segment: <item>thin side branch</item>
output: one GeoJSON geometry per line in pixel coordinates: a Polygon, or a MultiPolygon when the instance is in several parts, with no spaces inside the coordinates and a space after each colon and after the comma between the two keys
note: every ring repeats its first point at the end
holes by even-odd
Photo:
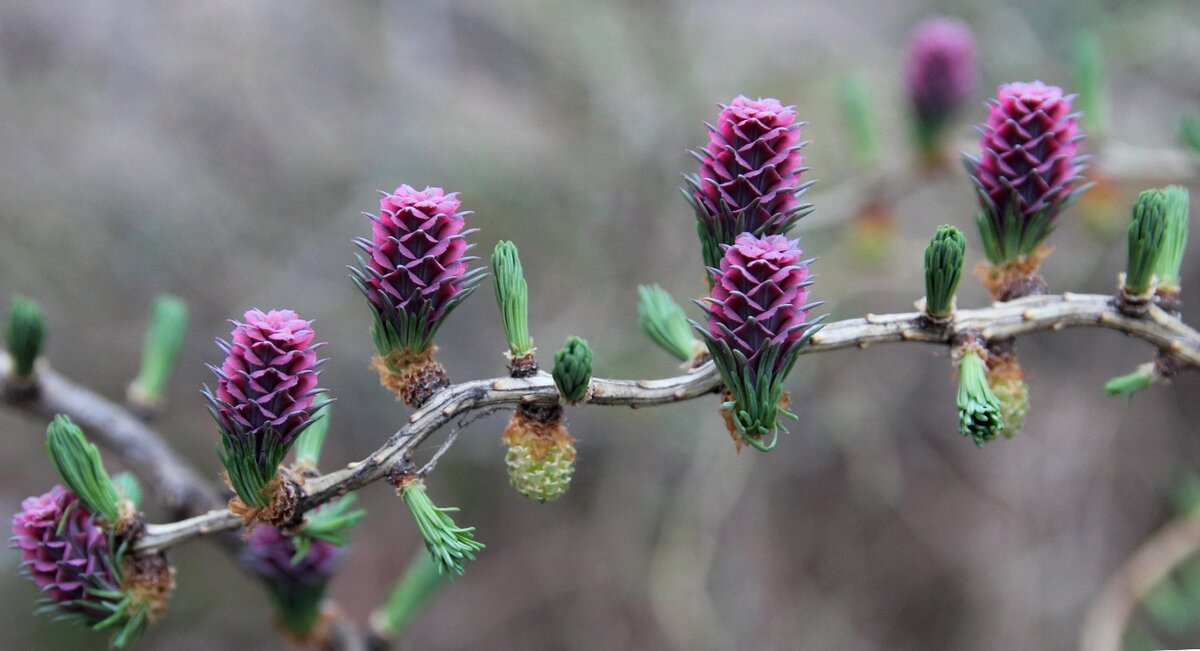
{"type": "MultiPolygon", "coordinates": [[[[829,323],[801,352],[814,353],[888,342],[921,342],[948,345],[961,331],[978,330],[987,340],[1002,340],[1042,331],[1081,327],[1099,327],[1115,330],[1151,343],[1190,367],[1200,366],[1200,333],[1155,307],[1142,319],[1126,317],[1113,307],[1111,296],[1069,294],[1036,296],[980,309],[959,311],[948,326],[929,325],[919,312],[878,315],[829,323]]],[[[432,433],[459,415],[478,409],[501,405],[558,401],[559,395],[550,376],[544,373],[530,378],[502,378],[464,382],[437,393],[373,454],[338,471],[307,481],[298,509],[302,513],[384,477],[391,466],[419,447],[432,433]]],[[[710,362],[684,375],[656,380],[593,380],[592,404],[643,407],[685,401],[717,391],[720,378],[710,362]]],[[[145,553],[161,550],[200,536],[241,526],[242,519],[221,508],[184,521],[161,525],[149,525],[136,550],[145,553]]]]}

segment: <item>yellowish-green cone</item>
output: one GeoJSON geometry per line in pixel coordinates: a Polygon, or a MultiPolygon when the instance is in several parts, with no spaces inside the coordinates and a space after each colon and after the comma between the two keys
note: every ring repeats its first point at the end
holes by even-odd
{"type": "Polygon", "coordinates": [[[562,423],[562,411],[560,407],[522,407],[515,411],[505,431],[504,441],[508,448],[505,458],[511,485],[525,497],[543,502],[557,499],[568,491],[575,467],[576,453],[572,438],[562,423]]]}
{"type": "Polygon", "coordinates": [[[1023,378],[1024,374],[1013,352],[1005,352],[998,354],[993,353],[989,360],[988,382],[999,403],[1002,421],[1005,426],[1002,432],[1006,438],[1011,438],[1024,426],[1029,406],[1029,394],[1028,387],[1023,378]]]}

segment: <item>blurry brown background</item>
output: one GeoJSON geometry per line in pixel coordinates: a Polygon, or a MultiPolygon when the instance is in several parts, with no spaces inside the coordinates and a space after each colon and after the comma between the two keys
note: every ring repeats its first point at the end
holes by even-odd
{"type": "MultiPolygon", "coordinates": [[[[545,358],[573,333],[592,342],[598,376],[640,378],[675,374],[676,364],[639,333],[635,285],[659,281],[682,300],[703,291],[692,215],[676,189],[720,102],[741,93],[793,102],[804,120],[816,213],[797,228],[820,276],[813,292],[837,318],[908,309],[921,294],[921,250],[936,224],[955,223],[975,239],[969,181],[958,171],[897,203],[891,249],[868,263],[853,226],[820,222],[824,195],[858,175],[838,101],[842,77],[860,71],[870,80],[884,130],[884,169],[911,159],[899,79],[904,41],[911,26],[930,11],[960,14],[978,31],[985,83],[979,101],[1001,81],[1038,78],[1069,87],[1069,42],[1076,28],[1094,28],[1107,49],[1116,138],[1144,146],[1174,146],[1178,112],[1200,106],[1200,2],[1024,0],[978,2],[549,0],[394,2],[283,0],[8,2],[0,12],[0,299],[19,291],[40,300],[50,322],[49,359],[61,371],[117,399],[136,372],[148,302],[160,291],[182,295],[193,309],[192,327],[159,429],[209,475],[217,475],[216,434],[198,393],[230,319],[250,307],[297,309],[329,344],[324,383],[337,399],[325,465],[331,469],[371,452],[406,416],[368,369],[370,313],[344,271],[380,189],[429,184],[460,191],[484,257],[500,237],[518,242],[529,281],[532,330],[545,358]]],[[[772,454],[734,453],[711,399],[638,412],[599,407],[569,411],[581,461],[569,496],[546,506],[527,501],[506,486],[499,415],[472,425],[428,482],[435,502],[456,507],[489,548],[434,600],[404,639],[412,649],[1067,649],[1074,645],[1091,596],[1136,544],[1169,518],[1172,482],[1197,465],[1200,374],[1127,400],[1103,395],[1102,382],[1151,358],[1151,348],[1109,331],[1085,330],[1023,338],[1020,349],[1033,393],[1028,427],[1016,438],[977,449],[955,432],[954,385],[945,349],[909,345],[804,357],[790,386],[800,421],[772,454]]],[[[279,648],[265,594],[213,545],[198,542],[175,550],[180,584],[170,615],[140,643],[143,649],[279,648]]],[[[407,511],[384,485],[361,492],[370,514],[332,591],[344,610],[364,618],[420,543],[407,511]]],[[[1129,183],[1115,205],[1065,215],[1045,274],[1053,289],[1108,293],[1124,263],[1123,228],[1138,183],[1129,183]]],[[[442,360],[458,380],[502,374],[504,339],[488,285],[441,329],[442,360]]],[[[102,638],[31,616],[36,589],[6,570],[0,576],[0,647],[10,649],[100,647],[102,638]]],[[[43,424],[0,412],[0,513],[54,481],[42,448],[43,424]]],[[[1200,324],[1200,245],[1185,262],[1186,319],[1200,324]]],[[[983,305],[983,290],[965,277],[959,305],[983,305]]],[[[985,111],[977,104],[957,131],[965,139],[985,111]]]]}

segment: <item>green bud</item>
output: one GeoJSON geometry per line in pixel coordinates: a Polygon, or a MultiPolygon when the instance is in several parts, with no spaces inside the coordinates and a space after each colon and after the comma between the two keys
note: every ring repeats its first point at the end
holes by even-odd
{"type": "Polygon", "coordinates": [[[375,633],[386,639],[395,637],[403,631],[421,609],[446,581],[438,567],[427,554],[418,553],[413,558],[401,578],[397,581],[383,606],[371,618],[375,633]]]}
{"type": "Polygon", "coordinates": [[[696,342],[684,311],[664,288],[657,285],[640,285],[638,289],[640,299],[638,307],[639,323],[643,331],[655,342],[665,350],[682,361],[687,362],[692,359],[697,349],[696,342]]]}
{"type": "Polygon", "coordinates": [[[568,337],[563,348],[555,354],[555,362],[553,370],[553,377],[560,394],[569,402],[575,403],[583,401],[588,396],[592,372],[592,353],[586,341],[579,337],[573,335],[568,337]]]}
{"type": "Polygon", "coordinates": [[[412,514],[431,557],[437,565],[439,573],[454,573],[460,575],[464,574],[464,560],[475,560],[474,553],[486,547],[473,538],[474,527],[459,528],[449,514],[457,511],[457,508],[441,508],[434,505],[426,493],[422,481],[416,480],[406,485],[400,489],[402,497],[412,514]]]}
{"type": "Polygon", "coordinates": [[[143,493],[140,484],[134,475],[126,471],[113,476],[112,480],[121,499],[131,502],[135,508],[140,507],[142,503],[143,493]]]}
{"type": "Polygon", "coordinates": [[[1182,115],[1180,119],[1180,138],[1184,144],[1196,152],[1200,152],[1200,113],[1190,112],[1182,115]]]}
{"type": "Polygon", "coordinates": [[[118,522],[120,497],[116,486],[104,468],[98,449],[86,439],[80,428],[73,423],[69,417],[59,414],[53,420],[47,430],[47,451],[53,464],[64,482],[79,498],[87,510],[114,524],[118,522]]]}
{"type": "Polygon", "coordinates": [[[1155,364],[1147,363],[1140,366],[1133,372],[1129,374],[1110,379],[1104,386],[1105,392],[1109,395],[1131,395],[1153,385],[1159,381],[1159,377],[1155,370],[1155,364]]]}
{"type": "Polygon", "coordinates": [[[172,373],[186,335],[188,324],[188,310],[186,304],[179,298],[169,295],[160,295],[154,300],[150,322],[146,331],[140,372],[130,389],[131,395],[140,403],[153,406],[161,402],[166,385],[172,373]]]}
{"type": "Polygon", "coordinates": [[[14,378],[26,380],[33,376],[35,362],[41,351],[45,334],[45,327],[42,313],[37,303],[22,296],[14,296],[11,302],[5,333],[5,342],[12,360],[11,374],[14,378]]]}
{"type": "Polygon", "coordinates": [[[1155,265],[1154,272],[1158,278],[1160,286],[1168,290],[1178,292],[1180,288],[1180,270],[1187,243],[1189,214],[1189,197],[1187,188],[1179,186],[1169,186],[1162,190],[1165,200],[1165,218],[1166,222],[1161,250],[1155,265]]]}
{"type": "Polygon", "coordinates": [[[956,289],[962,274],[966,244],[964,236],[958,228],[948,225],[943,225],[938,228],[925,251],[924,265],[926,300],[926,311],[929,316],[937,318],[945,318],[951,314],[956,289]]]}
{"type": "Polygon", "coordinates": [[[517,247],[511,241],[501,241],[496,246],[491,260],[496,298],[499,307],[511,357],[520,357],[532,352],[533,342],[528,330],[527,303],[528,292],[526,281],[524,277],[517,247]]]}
{"type": "Polygon", "coordinates": [[[1157,262],[1163,249],[1164,236],[1167,220],[1167,199],[1165,190],[1151,189],[1140,193],[1133,207],[1131,224],[1128,233],[1128,260],[1124,290],[1131,295],[1144,295],[1152,290],[1157,262]]]}
{"type": "Polygon", "coordinates": [[[958,419],[958,429],[962,435],[972,438],[975,444],[981,447],[984,443],[993,439],[1004,429],[999,400],[988,385],[985,362],[980,351],[968,349],[964,351],[959,362],[959,383],[957,395],[958,419]]]}
{"type": "Polygon", "coordinates": [[[860,166],[867,167],[874,165],[879,160],[880,142],[877,126],[870,108],[874,105],[868,80],[865,74],[858,73],[846,76],[841,89],[841,101],[845,120],[852,139],[855,156],[860,166]]]}
{"type": "Polygon", "coordinates": [[[1084,31],[1076,35],[1072,49],[1072,68],[1075,87],[1078,91],[1076,105],[1082,114],[1081,121],[1090,136],[1101,139],[1109,130],[1109,90],[1103,50],[1099,39],[1094,32],[1084,31]]]}
{"type": "Polygon", "coordinates": [[[294,444],[295,454],[295,466],[300,467],[314,469],[318,468],[321,455],[328,431],[331,405],[327,403],[314,413],[311,424],[301,433],[294,444]]]}

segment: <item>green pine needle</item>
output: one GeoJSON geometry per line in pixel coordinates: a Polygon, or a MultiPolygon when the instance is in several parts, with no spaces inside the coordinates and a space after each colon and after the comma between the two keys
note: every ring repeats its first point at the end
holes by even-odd
{"type": "Polygon", "coordinates": [[[404,573],[395,584],[385,603],[371,618],[376,632],[386,638],[394,638],[402,632],[422,608],[437,592],[439,588],[445,584],[445,578],[439,566],[432,560],[428,554],[418,553],[413,558],[404,573]]]}
{"type": "Polygon", "coordinates": [[[511,354],[514,358],[526,355],[533,350],[533,342],[529,332],[527,311],[528,291],[516,245],[510,241],[501,241],[496,245],[491,261],[496,299],[500,310],[503,326],[511,354]]]}
{"type": "Polygon", "coordinates": [[[1157,383],[1159,379],[1153,363],[1148,363],[1140,366],[1132,373],[1110,379],[1104,386],[1105,392],[1109,395],[1132,395],[1157,383]]]}
{"type": "Polygon", "coordinates": [[[127,500],[133,504],[135,508],[140,507],[142,503],[143,493],[140,484],[134,475],[127,471],[119,473],[112,478],[114,484],[121,499],[127,500]]]}
{"type": "Polygon", "coordinates": [[[1189,199],[1188,190],[1180,186],[1169,186],[1162,190],[1164,196],[1166,225],[1160,253],[1157,257],[1154,272],[1158,278],[1160,287],[1178,291],[1180,286],[1180,270],[1188,239],[1189,199]]]}
{"type": "Polygon", "coordinates": [[[340,547],[348,544],[350,535],[355,527],[366,514],[365,510],[348,511],[357,499],[353,494],[348,494],[335,502],[311,512],[306,517],[306,524],[302,533],[303,537],[322,540],[340,547]]]}
{"type": "Polygon", "coordinates": [[[269,484],[275,479],[279,466],[287,452],[278,439],[269,432],[262,433],[269,442],[265,454],[264,463],[260,464],[256,456],[254,442],[250,440],[242,440],[230,435],[223,434],[221,447],[218,454],[227,472],[230,482],[236,493],[247,506],[258,508],[269,507],[272,497],[267,489],[269,484]]]}
{"type": "Polygon", "coordinates": [[[980,352],[967,351],[962,355],[959,365],[959,385],[957,394],[958,420],[958,429],[962,435],[972,438],[976,445],[981,447],[984,443],[993,439],[1004,429],[999,400],[989,386],[986,373],[986,364],[980,352]]]}
{"type": "Polygon", "coordinates": [[[569,402],[580,402],[587,396],[592,374],[592,352],[586,340],[573,335],[568,337],[562,350],[556,352],[554,360],[553,377],[561,395],[569,402]]]}
{"type": "Polygon", "coordinates": [[[845,121],[852,138],[854,154],[860,166],[870,167],[878,161],[880,153],[880,140],[877,125],[871,110],[874,105],[868,78],[863,72],[846,76],[841,89],[841,100],[845,121]]]}
{"type": "Polygon", "coordinates": [[[101,517],[111,524],[118,522],[120,496],[116,487],[104,467],[98,450],[95,445],[87,441],[81,429],[74,424],[68,416],[58,414],[48,426],[46,448],[52,462],[61,478],[78,497],[88,511],[101,517]]]}
{"type": "Polygon", "coordinates": [[[640,300],[638,306],[639,324],[648,337],[669,353],[684,362],[691,361],[696,351],[696,342],[684,311],[666,290],[656,285],[640,285],[638,289],[640,300]]]}
{"type": "Polygon", "coordinates": [[[459,528],[450,516],[458,508],[441,508],[434,505],[426,493],[423,485],[419,482],[414,482],[402,489],[402,497],[412,513],[430,556],[437,564],[439,573],[452,573],[462,576],[464,572],[464,560],[475,560],[475,553],[486,547],[473,538],[474,527],[459,528]]]}
{"type": "Polygon", "coordinates": [[[1157,262],[1162,252],[1168,212],[1166,191],[1157,189],[1151,189],[1140,193],[1133,207],[1131,224],[1128,233],[1128,260],[1124,290],[1134,295],[1144,295],[1152,289],[1157,262]]]}
{"type": "Polygon", "coordinates": [[[313,414],[310,425],[299,435],[294,443],[296,466],[315,469],[319,466],[319,462],[328,432],[331,406],[328,402],[313,414]]]}
{"type": "Polygon", "coordinates": [[[154,301],[150,323],[147,329],[144,343],[141,370],[134,384],[137,394],[143,399],[152,404],[161,401],[167,383],[173,371],[186,335],[188,323],[188,310],[186,304],[179,298],[169,295],[159,295],[154,301]]]}
{"type": "Polygon", "coordinates": [[[28,379],[32,377],[36,360],[41,351],[45,335],[45,326],[41,309],[36,302],[21,296],[13,296],[5,329],[5,343],[13,364],[11,372],[15,378],[28,379]]]}
{"type": "Polygon", "coordinates": [[[938,228],[925,251],[924,266],[926,297],[926,311],[930,316],[940,318],[948,316],[953,308],[953,302],[957,286],[961,278],[966,245],[965,237],[958,228],[948,225],[943,225],[938,228]]]}
{"type": "Polygon", "coordinates": [[[1072,59],[1073,77],[1078,94],[1076,105],[1082,114],[1081,119],[1089,135],[1094,138],[1102,138],[1109,130],[1109,90],[1103,50],[1099,39],[1094,32],[1084,31],[1076,35],[1072,49],[1072,59]]]}

